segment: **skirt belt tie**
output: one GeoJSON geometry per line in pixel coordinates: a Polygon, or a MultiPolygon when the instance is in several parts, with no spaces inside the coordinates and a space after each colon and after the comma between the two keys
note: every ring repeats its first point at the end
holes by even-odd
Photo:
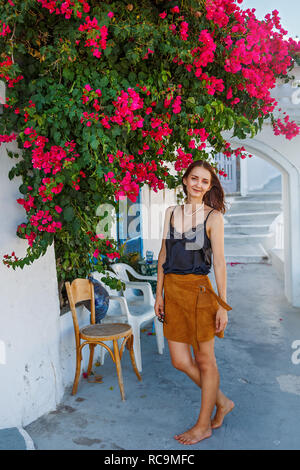
{"type": "Polygon", "coordinates": [[[200,285],[199,286],[201,292],[209,291],[217,300],[222,307],[229,311],[230,310],[232,310],[232,306],[231,308],[219,295],[217,295],[215,291],[208,286],[200,285]]]}

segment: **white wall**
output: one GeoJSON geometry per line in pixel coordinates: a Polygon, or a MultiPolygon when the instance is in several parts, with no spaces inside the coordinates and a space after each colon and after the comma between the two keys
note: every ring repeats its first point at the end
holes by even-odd
{"type": "Polygon", "coordinates": [[[281,174],[275,167],[264,160],[256,156],[252,156],[254,157],[245,159],[247,164],[247,189],[250,191],[255,190],[259,191],[274,178],[281,174]]]}
{"type": "MultiPolygon", "coordinates": [[[[25,210],[15,201],[20,195],[18,190],[20,179],[8,180],[8,172],[16,161],[9,158],[6,154],[5,147],[3,143],[0,148],[0,292],[1,304],[0,327],[0,342],[1,346],[0,371],[1,394],[0,407],[0,428],[25,425],[47,412],[54,409],[61,398],[63,393],[62,381],[60,369],[59,350],[60,315],[56,272],[53,246],[49,247],[45,256],[37,260],[30,266],[25,266],[23,270],[19,269],[13,270],[3,265],[2,260],[3,255],[15,251],[17,257],[22,257],[25,253],[28,241],[19,239],[16,235],[17,225],[25,221],[25,210]]],[[[7,145],[11,150],[17,148],[13,142],[7,145]]]]}
{"type": "MultiPolygon", "coordinates": [[[[239,142],[238,139],[231,139],[230,135],[224,136],[235,145],[244,145],[248,152],[260,157],[276,167],[282,176],[282,189],[283,209],[284,231],[284,270],[285,294],[289,302],[296,307],[300,307],[300,203],[299,205],[300,197],[300,137],[298,136],[290,141],[281,136],[275,136],[270,125],[265,124],[261,132],[253,139],[246,139],[239,142]]],[[[300,108],[299,113],[298,124],[300,121],[300,108]]]]}
{"type": "MultiPolygon", "coordinates": [[[[0,296],[1,300],[0,333],[0,428],[25,426],[49,411],[55,410],[61,400],[66,387],[72,386],[74,380],[76,352],[74,330],[71,312],[60,315],[54,246],[49,247],[45,256],[37,260],[30,266],[25,266],[23,270],[8,268],[2,263],[3,255],[15,251],[17,257],[24,257],[28,242],[16,236],[17,225],[25,221],[26,215],[24,210],[15,200],[22,196],[18,190],[21,178],[8,179],[8,173],[16,161],[7,156],[5,148],[17,152],[15,143],[0,146],[0,296]]],[[[78,306],[77,311],[80,328],[90,322],[90,313],[85,309],[78,306]]],[[[81,372],[86,371],[89,357],[89,347],[84,347],[81,372]]],[[[96,347],[94,361],[99,357],[100,347],[96,347]]],[[[115,374],[115,367],[112,363],[112,370],[115,374]]],[[[111,304],[110,311],[115,307],[111,304]]]]}

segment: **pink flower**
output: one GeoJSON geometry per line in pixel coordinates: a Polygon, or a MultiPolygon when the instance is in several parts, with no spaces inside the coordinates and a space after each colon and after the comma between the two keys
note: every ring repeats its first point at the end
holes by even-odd
{"type": "Polygon", "coordinates": [[[174,115],[175,114],[176,114],[180,113],[181,109],[181,97],[180,95],[176,97],[172,105],[174,115]]]}
{"type": "Polygon", "coordinates": [[[59,213],[63,212],[62,211],[62,208],[61,207],[56,205],[55,208],[55,210],[59,213]]]}
{"type": "Polygon", "coordinates": [[[107,16],[110,18],[113,18],[114,17],[114,13],[110,11],[107,16]]]}
{"type": "Polygon", "coordinates": [[[188,23],[184,21],[181,24],[180,29],[180,33],[182,41],[183,40],[187,40],[188,38],[188,23]]]}
{"type": "Polygon", "coordinates": [[[36,237],[37,236],[35,232],[31,232],[31,234],[29,235],[25,234],[25,238],[28,240],[28,244],[31,246],[33,246],[33,243],[36,237]]]}
{"type": "Polygon", "coordinates": [[[237,104],[240,100],[240,99],[236,97],[232,102],[231,100],[231,103],[232,105],[237,104]]]}
{"type": "Polygon", "coordinates": [[[88,91],[91,91],[92,89],[90,85],[88,84],[83,87],[88,91]]]}
{"type": "Polygon", "coordinates": [[[231,99],[233,96],[232,89],[231,86],[228,90],[226,97],[227,99],[231,99]]]}
{"type": "Polygon", "coordinates": [[[159,15],[163,20],[167,15],[167,13],[165,12],[161,13],[159,15]]]}
{"type": "Polygon", "coordinates": [[[63,187],[63,183],[59,183],[57,186],[52,188],[51,191],[52,192],[55,194],[59,194],[62,191],[63,187]]]}
{"type": "Polygon", "coordinates": [[[100,49],[95,48],[93,51],[93,55],[98,58],[100,58],[102,54],[99,50],[100,49]]]}

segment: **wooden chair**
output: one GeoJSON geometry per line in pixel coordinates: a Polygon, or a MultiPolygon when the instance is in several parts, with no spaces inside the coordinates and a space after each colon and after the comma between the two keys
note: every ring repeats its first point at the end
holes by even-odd
{"type": "Polygon", "coordinates": [[[76,370],[72,393],[74,396],[76,394],[81,370],[82,350],[85,345],[89,345],[90,353],[87,374],[89,376],[91,372],[93,362],[94,350],[97,344],[107,349],[116,366],[121,396],[122,400],[125,400],[125,397],[121,365],[121,360],[125,345],[129,350],[133,368],[139,380],[142,380],[136,366],[133,348],[133,332],[130,325],[122,323],[117,323],[95,324],[95,307],[94,288],[92,282],[87,279],[75,279],[72,283],[68,282],[65,283],[73,320],[75,334],[76,348],[76,370]],[[91,323],[79,329],[78,321],[75,304],[84,300],[91,300],[91,323]],[[113,352],[103,341],[113,341],[113,352]],[[120,338],[124,338],[119,350],[118,341],[120,338]]]}

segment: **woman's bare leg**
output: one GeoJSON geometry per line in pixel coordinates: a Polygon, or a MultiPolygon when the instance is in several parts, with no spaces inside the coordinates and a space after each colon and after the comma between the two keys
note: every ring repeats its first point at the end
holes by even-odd
{"type": "MultiPolygon", "coordinates": [[[[190,345],[169,340],[168,341],[172,363],[174,367],[186,373],[198,386],[202,388],[201,371],[199,360],[201,360],[202,355],[194,351],[195,359],[192,356],[190,349],[190,345]]],[[[218,385],[215,399],[210,415],[210,417],[215,404],[217,408],[215,416],[211,422],[211,427],[214,428],[220,427],[226,414],[234,407],[234,403],[223,394],[219,388],[219,377],[217,383],[218,385]]],[[[213,357],[212,363],[216,369],[217,375],[218,375],[214,353],[214,340],[209,341],[211,342],[200,343],[201,345],[209,343],[211,345],[202,347],[203,354],[207,349],[209,358],[213,354],[212,359],[213,357]]],[[[208,406],[204,403],[205,409],[208,406]]],[[[179,439],[179,436],[174,437],[179,439]]],[[[202,365],[203,360],[200,362],[202,365]]],[[[203,395],[203,389],[202,391],[202,397],[203,395]]],[[[204,377],[205,379],[205,372],[204,377]]]]}
{"type": "MultiPolygon", "coordinates": [[[[168,340],[169,349],[171,358],[172,364],[175,368],[184,372],[201,388],[201,372],[195,360],[192,356],[189,344],[176,342],[174,341],[168,340]]],[[[220,389],[218,389],[216,403],[217,408],[219,407],[223,407],[229,404],[229,402],[234,403],[226,397],[220,389]]],[[[196,355],[195,350],[194,353],[196,355]]]]}
{"type": "MultiPolygon", "coordinates": [[[[220,383],[219,381],[218,393],[217,391],[216,408],[216,412],[212,420],[211,421],[211,427],[214,429],[220,428],[222,424],[225,416],[231,411],[232,411],[235,405],[233,401],[226,396],[224,394],[221,390],[220,387],[220,383]]],[[[193,347],[194,355],[196,358],[197,356],[197,352],[193,347]]],[[[197,361],[195,361],[199,369],[201,376],[201,371],[197,361]]]]}

